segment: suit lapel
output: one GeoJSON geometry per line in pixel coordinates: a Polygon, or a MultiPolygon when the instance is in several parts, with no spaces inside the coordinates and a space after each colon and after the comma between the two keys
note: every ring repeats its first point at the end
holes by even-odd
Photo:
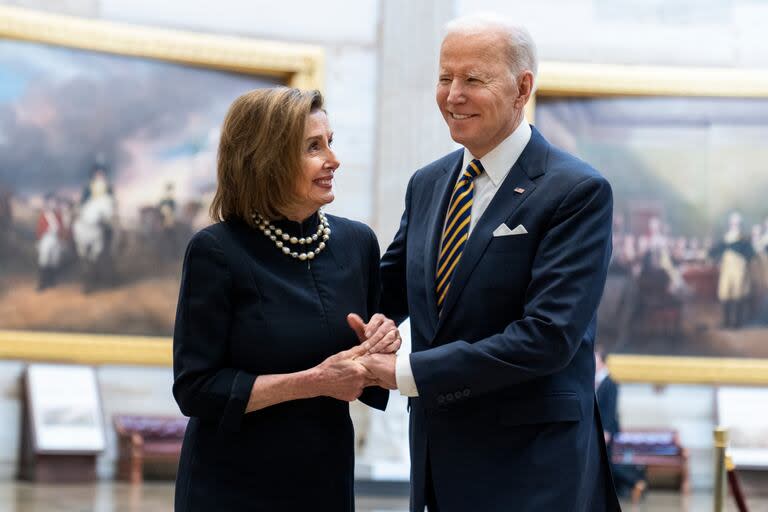
{"type": "Polygon", "coordinates": [[[536,187],[534,179],[544,173],[546,159],[548,152],[548,144],[534,127],[532,130],[531,140],[500,186],[489,205],[475,226],[468,240],[456,269],[439,318],[437,328],[438,332],[450,316],[452,310],[472,273],[493,237],[493,232],[501,223],[505,222],[530,195],[536,187]],[[523,189],[522,194],[515,190],[523,189]]]}
{"type": "Polygon", "coordinates": [[[432,199],[427,211],[429,216],[427,227],[424,269],[425,267],[425,284],[427,292],[427,303],[429,316],[432,328],[436,330],[438,321],[437,300],[435,289],[436,267],[437,255],[440,243],[445,215],[452,192],[463,162],[463,149],[455,152],[456,158],[449,161],[443,169],[444,173],[434,182],[432,199]]]}

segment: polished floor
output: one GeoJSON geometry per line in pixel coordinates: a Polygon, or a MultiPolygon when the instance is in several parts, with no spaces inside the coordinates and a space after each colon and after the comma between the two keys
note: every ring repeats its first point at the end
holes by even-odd
{"type": "MultiPolygon", "coordinates": [[[[26,483],[0,482],[0,512],[167,512],[172,510],[173,486],[166,483],[146,483],[140,486],[132,486],[125,484],[101,483],[94,485],[35,485],[26,483]]],[[[624,512],[711,512],[713,508],[711,494],[696,494],[686,497],[671,493],[652,492],[647,495],[641,504],[635,506],[624,504],[624,512]]],[[[398,497],[359,496],[357,500],[357,512],[407,512],[407,497],[398,497]]],[[[768,512],[768,497],[749,500],[750,512],[768,512]]],[[[736,512],[736,507],[729,503],[726,512],[736,512]]]]}

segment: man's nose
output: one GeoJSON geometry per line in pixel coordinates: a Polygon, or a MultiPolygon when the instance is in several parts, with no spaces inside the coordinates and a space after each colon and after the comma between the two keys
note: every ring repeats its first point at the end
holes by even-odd
{"type": "Polygon", "coordinates": [[[463,85],[460,80],[454,79],[450,85],[449,91],[447,99],[448,103],[461,103],[464,99],[463,85]]]}

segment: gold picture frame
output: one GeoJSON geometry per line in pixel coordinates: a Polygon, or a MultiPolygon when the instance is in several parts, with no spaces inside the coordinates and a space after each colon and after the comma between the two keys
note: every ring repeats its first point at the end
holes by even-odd
{"type": "MultiPolygon", "coordinates": [[[[677,96],[682,97],[768,98],[768,71],[715,68],[691,68],[609,65],[578,63],[544,62],[540,67],[536,93],[537,97],[677,96]]],[[[607,358],[613,377],[622,382],[641,382],[657,384],[679,383],[683,384],[768,385],[768,359],[659,356],[624,354],[614,354],[607,358]]],[[[527,116],[530,121],[535,121],[535,97],[528,105],[527,116]]]]}
{"type": "MultiPolygon", "coordinates": [[[[161,29],[51,14],[15,7],[0,6],[0,38],[26,41],[128,56],[140,57],[240,73],[277,77],[289,86],[307,89],[323,89],[325,68],[324,50],[316,46],[161,29]]],[[[172,346],[169,338],[132,336],[0,330],[0,358],[36,361],[55,361],[86,364],[112,364],[170,366],[172,362],[172,346]]]]}

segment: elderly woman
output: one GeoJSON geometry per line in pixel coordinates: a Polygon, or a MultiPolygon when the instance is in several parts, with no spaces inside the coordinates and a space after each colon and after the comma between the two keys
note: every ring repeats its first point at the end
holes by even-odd
{"type": "Polygon", "coordinates": [[[320,93],[284,88],[255,90],[236,99],[225,118],[218,154],[218,187],[210,212],[219,222],[194,235],[185,256],[174,336],[174,395],[183,413],[191,417],[184,441],[176,487],[176,511],[286,511],[327,510],[336,512],[353,511],[353,430],[347,402],[358,399],[375,408],[384,409],[389,392],[374,386],[373,377],[355,358],[369,352],[393,352],[400,346],[399,335],[391,322],[376,314],[366,328],[377,332],[366,340],[364,320],[377,311],[379,287],[379,245],[373,232],[363,224],[323,213],[320,208],[334,200],[332,182],[339,163],[331,148],[332,136],[320,93]]]}

